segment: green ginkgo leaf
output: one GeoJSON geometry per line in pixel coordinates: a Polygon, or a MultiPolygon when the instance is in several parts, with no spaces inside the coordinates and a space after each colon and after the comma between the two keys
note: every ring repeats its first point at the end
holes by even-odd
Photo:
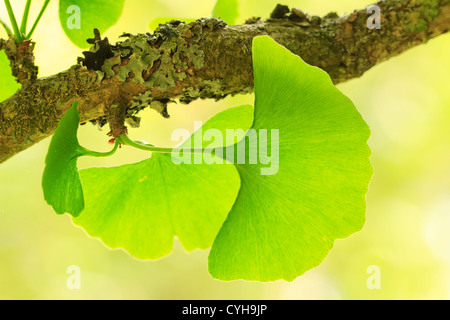
{"type": "Polygon", "coordinates": [[[239,15],[238,8],[238,0],[217,0],[217,1],[213,10],[213,14],[211,15],[215,18],[218,18],[225,21],[226,23],[230,25],[234,25],[239,15]]]}
{"type": "Polygon", "coordinates": [[[78,144],[77,133],[80,119],[77,107],[79,102],[74,102],[70,108],[62,118],[52,138],[46,158],[45,163],[45,167],[42,180],[42,186],[45,200],[51,205],[57,214],[69,213],[76,216],[83,210],[84,204],[83,191],[77,167],[77,158],[86,154],[85,149],[78,144]]]}
{"type": "MultiPolygon", "coordinates": [[[[172,251],[174,236],[178,238],[185,249],[189,251],[197,248],[204,249],[210,247],[233,204],[240,186],[239,176],[234,166],[217,164],[175,164],[170,154],[153,153],[151,158],[137,163],[118,167],[104,168],[90,168],[80,172],[85,195],[86,207],[82,214],[73,220],[74,224],[80,226],[92,237],[100,238],[110,248],[123,248],[133,256],[142,259],[156,259],[168,254],[172,251]]],[[[212,128],[224,132],[231,128],[242,128],[245,132],[251,124],[253,116],[253,108],[248,105],[224,110],[208,120],[202,128],[203,132],[212,128]]],[[[192,144],[190,139],[185,145],[192,144]]],[[[209,143],[205,142],[201,147],[209,143]]]]}
{"type": "Polygon", "coordinates": [[[177,148],[218,148],[222,146],[227,146],[232,145],[240,141],[244,137],[246,132],[252,125],[254,108],[248,104],[235,107],[229,108],[215,115],[199,128],[177,148]]]}
{"type": "MultiPolygon", "coordinates": [[[[241,178],[241,187],[234,205],[212,246],[209,258],[209,271],[213,277],[223,280],[241,279],[263,281],[282,279],[290,281],[322,262],[337,239],[344,238],[360,230],[365,222],[365,197],[372,174],[372,169],[369,159],[371,153],[367,143],[370,132],[368,127],[350,100],[336,89],[327,73],[318,68],[311,66],[266,35],[253,39],[253,61],[255,88],[255,116],[253,128],[260,143],[267,146],[268,153],[259,154],[258,164],[236,164],[241,178]]],[[[247,153],[258,146],[247,143],[247,153]]],[[[246,139],[232,148],[237,149],[246,139]]]]}
{"type": "Polygon", "coordinates": [[[78,216],[84,208],[84,198],[83,191],[77,166],[77,159],[82,156],[105,157],[114,154],[119,144],[117,140],[114,147],[110,152],[97,152],[86,149],[79,144],[77,135],[80,119],[78,111],[78,102],[74,102],[61,119],[50,143],[49,149],[45,161],[45,167],[42,180],[42,187],[45,199],[49,205],[51,205],[57,214],[69,213],[73,216],[78,216]]]}
{"type": "Polygon", "coordinates": [[[10,63],[4,51],[0,49],[0,102],[8,98],[16,92],[20,87],[20,86],[15,80],[11,73],[10,63]]]}
{"type": "Polygon", "coordinates": [[[94,28],[98,29],[102,35],[106,30],[117,22],[122,12],[125,0],[107,1],[109,0],[59,0],[59,17],[62,28],[70,40],[77,46],[81,48],[87,48],[90,46],[86,41],[86,39],[91,38],[94,28]]]}

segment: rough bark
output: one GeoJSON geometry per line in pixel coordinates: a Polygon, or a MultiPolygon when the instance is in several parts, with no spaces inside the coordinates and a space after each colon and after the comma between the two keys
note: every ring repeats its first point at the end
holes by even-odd
{"type": "MultiPolygon", "coordinates": [[[[52,134],[62,116],[74,101],[79,101],[79,110],[82,122],[96,120],[102,122],[118,123],[111,134],[115,136],[126,130],[122,123],[110,115],[119,114],[134,126],[138,120],[135,113],[148,105],[167,117],[166,104],[175,99],[187,103],[199,98],[220,99],[230,94],[244,94],[253,91],[253,80],[251,54],[252,38],[259,35],[268,35],[312,65],[318,66],[328,72],[335,84],[358,77],[375,65],[450,30],[450,0],[384,0],[377,3],[381,10],[381,29],[368,29],[366,23],[370,13],[365,9],[340,17],[332,13],[321,18],[308,16],[299,10],[278,6],[269,19],[263,22],[258,18],[249,19],[244,25],[226,26],[224,22],[216,19],[201,19],[189,24],[174,22],[159,27],[154,34],[124,35],[124,41],[112,46],[97,33],[90,41],[94,45],[89,52],[85,52],[85,59],[69,69],[51,77],[39,79],[32,78],[34,69],[30,65],[24,74],[20,69],[22,87],[16,94],[0,104],[0,163],[52,134]],[[119,112],[111,112],[110,107],[119,108],[119,112]]],[[[7,50],[8,42],[1,41],[0,46],[7,50]]]]}

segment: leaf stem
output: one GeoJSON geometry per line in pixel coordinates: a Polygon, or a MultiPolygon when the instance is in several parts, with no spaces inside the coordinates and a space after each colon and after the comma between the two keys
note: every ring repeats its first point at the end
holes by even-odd
{"type": "Polygon", "coordinates": [[[4,0],[5,6],[7,10],[15,35],[14,35],[16,39],[17,42],[21,42],[24,40],[17,24],[17,22],[15,18],[14,13],[9,0],[4,0]]]}
{"type": "Polygon", "coordinates": [[[108,152],[98,152],[90,150],[83,148],[82,152],[84,156],[101,157],[107,157],[113,155],[117,150],[119,146],[120,142],[120,140],[118,139],[116,139],[115,144],[112,150],[108,152]]]}
{"type": "Polygon", "coordinates": [[[162,148],[153,146],[146,144],[142,144],[134,141],[130,139],[127,135],[123,134],[116,139],[117,140],[115,141],[120,140],[121,143],[143,150],[147,151],[165,153],[169,153],[173,152],[173,148],[162,148]]]}
{"type": "Polygon", "coordinates": [[[196,149],[194,148],[189,149],[181,148],[183,149],[175,148],[166,148],[156,147],[152,145],[144,143],[140,143],[136,141],[131,140],[127,135],[123,134],[119,136],[119,138],[121,143],[143,150],[152,152],[167,153],[171,153],[178,152],[180,149],[189,153],[202,153],[205,151],[211,151],[215,149],[216,148],[200,148],[196,149]]]}
{"type": "Polygon", "coordinates": [[[26,36],[26,39],[30,39],[38,24],[48,5],[50,1],[51,0],[45,0],[45,1],[41,10],[32,27],[30,31],[26,36]]]}
{"type": "Polygon", "coordinates": [[[31,0],[27,0],[24,10],[22,19],[21,24],[20,31],[22,34],[26,34],[26,29],[28,18],[31,2],[31,0]]]}
{"type": "Polygon", "coordinates": [[[7,33],[9,35],[13,36],[13,33],[9,26],[2,20],[0,18],[0,23],[3,27],[7,33]]]}

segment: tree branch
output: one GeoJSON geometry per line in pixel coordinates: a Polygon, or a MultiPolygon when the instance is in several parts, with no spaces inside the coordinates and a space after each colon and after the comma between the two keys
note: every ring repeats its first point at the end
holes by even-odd
{"type": "MultiPolygon", "coordinates": [[[[366,23],[370,13],[363,9],[342,17],[332,14],[322,17],[311,17],[296,9],[291,10],[278,6],[269,20],[249,19],[244,25],[228,26],[216,19],[200,19],[190,24],[175,22],[160,26],[154,34],[124,35],[124,41],[112,46],[98,35],[89,42],[95,45],[90,52],[85,52],[85,59],[70,69],[53,76],[28,82],[13,96],[0,104],[0,163],[52,134],[64,113],[75,100],[79,101],[81,121],[99,120],[104,123],[110,106],[121,107],[130,123],[136,123],[136,113],[148,105],[167,117],[166,104],[174,99],[187,103],[198,98],[220,99],[230,94],[244,94],[253,91],[253,79],[251,55],[252,38],[259,35],[268,35],[312,65],[318,66],[328,72],[335,84],[358,77],[375,65],[450,30],[450,0],[384,0],[377,3],[381,10],[381,29],[368,29],[366,23]]],[[[111,128],[114,136],[126,129],[118,123],[119,128],[111,128]]]]}

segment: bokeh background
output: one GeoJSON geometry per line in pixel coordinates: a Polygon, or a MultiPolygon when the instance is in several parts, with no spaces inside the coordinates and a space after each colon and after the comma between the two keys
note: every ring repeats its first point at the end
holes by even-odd
{"type": "MultiPolygon", "coordinates": [[[[450,37],[448,33],[373,68],[361,77],[338,86],[355,104],[373,131],[369,143],[373,153],[371,159],[375,172],[367,196],[366,224],[361,231],[343,240],[337,240],[334,247],[321,265],[309,271],[292,282],[280,281],[265,283],[238,281],[225,282],[213,279],[207,272],[208,250],[198,250],[188,253],[175,241],[173,254],[155,261],[139,261],[120,250],[109,250],[99,241],[88,237],[83,230],[74,226],[68,215],[58,216],[44,201],[40,185],[49,138],[0,165],[0,299],[450,299],[450,61],[449,57],[450,37]],[[66,285],[67,267],[75,264],[81,268],[81,290],[69,290],[66,285]],[[381,289],[369,289],[367,268],[374,265],[380,268],[381,289]]],[[[146,140],[158,145],[171,146],[170,134],[174,129],[182,127],[193,131],[193,120],[205,120],[220,110],[243,103],[253,103],[253,95],[228,98],[218,103],[211,101],[198,101],[187,105],[173,104],[169,106],[170,120],[164,119],[152,110],[143,111],[142,127],[131,132],[133,138],[146,140]]],[[[157,0],[147,1],[127,0],[119,22],[104,34],[114,41],[124,32],[147,32],[150,21],[159,17],[197,18],[211,15],[215,0],[157,0]]],[[[40,76],[50,76],[74,64],[82,52],[65,37],[58,20],[58,1],[54,0],[50,4],[33,38],[36,43],[36,59],[40,69],[40,76]]],[[[300,8],[309,14],[322,15],[332,11],[344,14],[369,5],[372,1],[356,0],[282,0],[283,4],[300,8]]],[[[239,23],[252,16],[268,17],[279,0],[241,0],[239,23]]],[[[110,159],[80,159],[79,168],[134,162],[149,155],[139,151],[120,152],[110,159]]],[[[81,128],[79,138],[84,146],[100,151],[108,149],[106,133],[89,124],[81,128]]],[[[33,1],[30,21],[42,6],[42,1],[33,1]]],[[[14,0],[16,15],[20,17],[25,1],[14,0]]],[[[1,2],[0,16],[7,21],[7,14],[1,2]]],[[[8,89],[0,86],[0,93],[8,89]]]]}

